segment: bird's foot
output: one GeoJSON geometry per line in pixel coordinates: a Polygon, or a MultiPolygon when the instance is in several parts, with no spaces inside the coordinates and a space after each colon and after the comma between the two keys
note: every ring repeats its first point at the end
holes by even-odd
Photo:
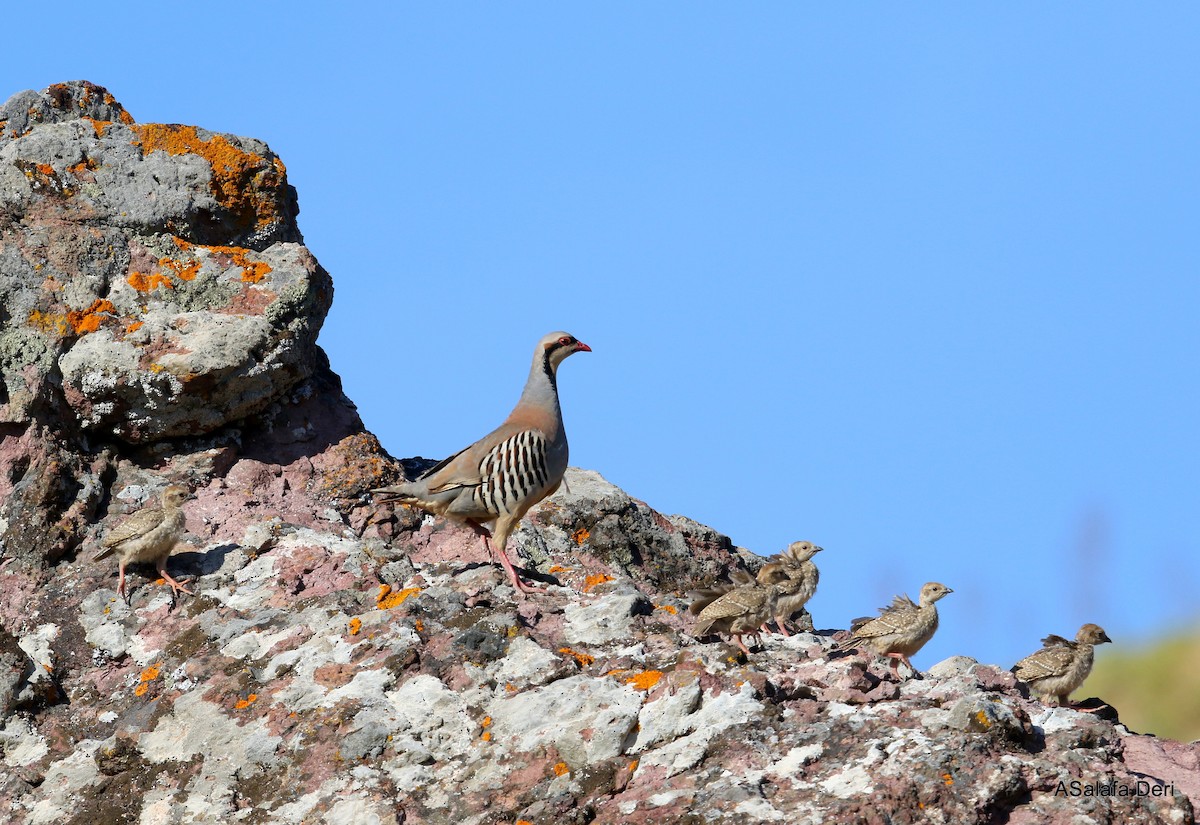
{"type": "Polygon", "coordinates": [[[549,592],[548,590],[532,586],[525,583],[517,573],[515,568],[507,557],[506,553],[501,550],[497,554],[504,570],[508,575],[513,586],[519,594],[523,596],[529,594],[545,594],[549,592]]]}

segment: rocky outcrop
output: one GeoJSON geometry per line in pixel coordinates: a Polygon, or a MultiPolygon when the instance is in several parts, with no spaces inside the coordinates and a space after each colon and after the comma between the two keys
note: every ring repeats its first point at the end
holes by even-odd
{"type": "Polygon", "coordinates": [[[474,534],[439,519],[372,504],[366,491],[420,468],[421,461],[394,462],[362,426],[314,341],[332,290],[294,227],[295,201],[277,158],[258,142],[181,126],[139,127],[102,88],[76,82],[13,97],[0,112],[0,286],[5,423],[0,424],[0,538],[0,810],[13,822],[547,823],[570,822],[1193,822],[1199,748],[1129,733],[1107,707],[1095,715],[1031,702],[1009,673],[956,656],[920,679],[900,681],[870,655],[833,653],[832,631],[769,638],[749,659],[724,642],[691,638],[682,592],[760,562],[719,534],[685,518],[661,515],[588,471],[571,469],[565,487],[531,513],[511,542],[550,588],[548,595],[519,599],[474,534]],[[189,486],[188,542],[170,561],[197,594],[172,607],[169,590],[131,570],[132,607],[116,598],[115,564],[92,561],[99,535],[172,482],[189,486]]]}

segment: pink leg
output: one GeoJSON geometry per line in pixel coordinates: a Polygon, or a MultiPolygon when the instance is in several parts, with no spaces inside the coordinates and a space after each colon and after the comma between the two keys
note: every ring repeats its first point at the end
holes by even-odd
{"type": "Polygon", "coordinates": [[[742,640],[742,634],[733,634],[733,638],[740,649],[748,656],[750,655],[750,651],[747,647],[742,640]]]}
{"type": "Polygon", "coordinates": [[[118,593],[123,599],[127,605],[131,604],[130,598],[126,595],[125,580],[125,562],[119,562],[119,574],[118,593]]]}
{"type": "Polygon", "coordinates": [[[166,558],[158,560],[156,567],[159,574],[172,588],[172,599],[180,592],[190,595],[195,595],[185,588],[183,584],[173,578],[167,573],[166,566],[166,558]]]}
{"type": "Polygon", "coordinates": [[[509,576],[515,589],[520,593],[524,594],[533,593],[547,593],[547,589],[532,587],[525,584],[517,574],[514,567],[503,550],[497,550],[499,560],[509,576]]]}
{"type": "Polygon", "coordinates": [[[781,632],[785,637],[789,637],[792,635],[789,631],[783,617],[777,616],[775,618],[778,626],[781,632]]]}

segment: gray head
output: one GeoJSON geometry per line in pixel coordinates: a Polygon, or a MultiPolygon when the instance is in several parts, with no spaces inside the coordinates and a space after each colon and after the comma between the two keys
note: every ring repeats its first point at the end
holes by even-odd
{"type": "Polygon", "coordinates": [[[552,374],[557,370],[558,365],[570,355],[577,352],[590,352],[591,348],[568,333],[560,331],[547,334],[540,340],[535,351],[535,360],[541,360],[552,374]]]}
{"type": "Polygon", "coordinates": [[[1110,643],[1111,640],[1100,626],[1092,623],[1087,623],[1082,626],[1078,632],[1076,637],[1076,641],[1082,643],[1096,645],[1094,644],[1110,643]]]}
{"type": "Polygon", "coordinates": [[[938,582],[929,582],[924,585],[920,592],[920,605],[929,605],[934,603],[953,591],[953,590],[938,582]]]}

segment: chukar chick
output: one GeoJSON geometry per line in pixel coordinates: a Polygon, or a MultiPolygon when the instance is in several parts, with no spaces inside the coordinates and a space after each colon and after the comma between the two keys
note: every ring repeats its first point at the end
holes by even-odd
{"type": "Polygon", "coordinates": [[[172,587],[172,599],[180,592],[192,595],[181,583],[170,576],[166,569],[166,562],[172,550],[184,534],[185,520],[181,505],[191,497],[186,488],[172,484],[162,491],[161,506],[149,506],[140,510],[108,532],[101,543],[103,550],[94,557],[98,561],[116,553],[119,561],[119,577],[118,592],[129,605],[130,599],[125,587],[125,571],[128,564],[139,562],[153,562],[159,575],[172,587]]]}
{"type": "Polygon", "coordinates": [[[728,593],[736,587],[751,586],[756,582],[755,577],[746,571],[740,570],[734,570],[729,575],[731,581],[726,583],[720,583],[708,588],[700,588],[688,591],[687,596],[689,600],[688,612],[693,616],[697,616],[710,604],[718,598],[728,593]]]}
{"type": "Polygon", "coordinates": [[[776,622],[783,635],[791,636],[786,622],[793,615],[804,607],[815,594],[819,580],[819,570],[811,560],[816,553],[822,552],[823,548],[806,541],[793,542],[781,556],[783,570],[789,581],[789,585],[778,598],[775,615],[776,622]]]}
{"type": "Polygon", "coordinates": [[[838,645],[839,649],[845,650],[861,647],[866,647],[892,659],[893,673],[898,676],[898,667],[901,660],[916,672],[909,657],[916,654],[934,634],[938,626],[938,615],[935,603],[953,590],[940,583],[930,581],[921,588],[919,604],[915,604],[905,595],[896,596],[890,606],[882,608],[877,618],[856,619],[851,625],[851,637],[838,645]]]}
{"type": "Polygon", "coordinates": [[[742,640],[743,635],[753,632],[774,614],[776,601],[780,593],[779,584],[787,579],[779,562],[769,562],[760,572],[755,582],[738,586],[714,600],[700,611],[693,632],[694,636],[701,637],[710,633],[722,633],[731,635],[739,647],[749,656],[750,652],[742,640]],[[772,582],[764,587],[760,582],[765,580],[772,582]]]}
{"type": "Polygon", "coordinates": [[[557,368],[571,353],[592,351],[589,347],[564,331],[545,335],[537,344],[527,382],[515,408],[497,429],[431,468],[416,480],[371,491],[381,496],[380,503],[398,502],[467,524],[481,534],[488,546],[487,524],[492,525],[491,546],[518,593],[546,592],[529,586],[520,579],[506,553],[508,535],[528,510],[558,489],[568,464],[568,443],[563,424],[556,381],[557,368]]]}
{"type": "Polygon", "coordinates": [[[1053,699],[1058,706],[1067,706],[1069,694],[1080,687],[1092,670],[1095,645],[1112,642],[1103,629],[1096,624],[1088,623],[1080,627],[1074,642],[1053,634],[1042,639],[1042,649],[1022,659],[1012,668],[1012,672],[1045,702],[1053,699]]]}

